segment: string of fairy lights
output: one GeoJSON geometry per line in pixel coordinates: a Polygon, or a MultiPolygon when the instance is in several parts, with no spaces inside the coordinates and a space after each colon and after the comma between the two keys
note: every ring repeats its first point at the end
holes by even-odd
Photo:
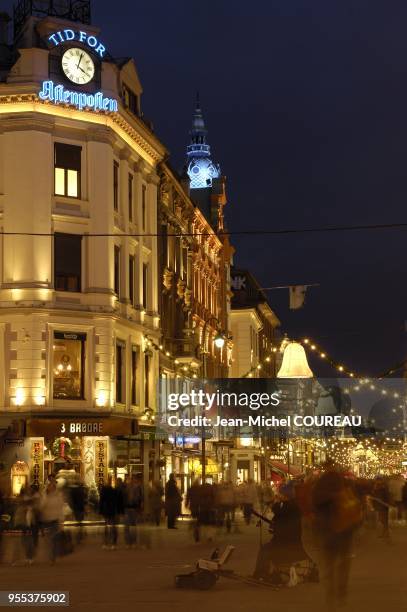
{"type": "MultiPolygon", "coordinates": [[[[280,440],[274,448],[266,447],[262,448],[262,453],[269,454],[271,459],[280,458],[285,464],[290,464],[290,457],[296,444],[301,444],[301,453],[305,461],[301,468],[318,469],[328,457],[345,470],[354,469],[359,464],[359,475],[370,478],[378,474],[385,474],[399,473],[403,468],[403,462],[407,456],[407,442],[404,435],[405,425],[405,417],[402,422],[394,426],[391,431],[383,431],[381,437],[352,438],[292,438],[288,440],[280,440]]],[[[298,341],[308,350],[333,367],[336,371],[352,380],[352,391],[369,391],[382,397],[388,397],[392,399],[400,399],[399,408],[406,412],[405,398],[398,392],[385,389],[379,381],[358,374],[345,365],[336,361],[316,342],[308,337],[298,341]]],[[[161,344],[149,336],[144,335],[145,350],[153,349],[159,352],[170,362],[177,378],[198,378],[198,364],[194,365],[182,362],[161,344]]],[[[276,357],[276,353],[284,350],[284,340],[282,346],[272,346],[268,355],[264,358],[263,362],[258,364],[246,373],[243,377],[248,378],[259,372],[276,357]]],[[[394,406],[391,411],[396,412],[394,406]]],[[[350,390],[345,388],[345,393],[350,390]]]]}
{"type": "Polygon", "coordinates": [[[323,439],[315,438],[304,439],[296,438],[280,442],[272,448],[268,446],[262,449],[262,453],[269,456],[270,460],[280,460],[289,466],[297,446],[301,445],[297,453],[303,456],[302,468],[318,470],[328,458],[344,470],[354,470],[357,465],[358,474],[370,479],[380,473],[386,475],[403,471],[403,462],[407,454],[407,442],[399,438],[386,437],[382,440],[367,438],[362,439],[348,438],[323,439]]]}
{"type": "MultiPolygon", "coordinates": [[[[396,391],[390,391],[382,387],[377,380],[374,381],[370,378],[356,372],[347,366],[335,360],[316,342],[309,338],[295,340],[307,349],[329,365],[335,370],[345,377],[353,379],[353,383],[352,390],[357,392],[363,390],[369,390],[394,399],[400,399],[400,393],[396,391]]],[[[279,347],[275,346],[271,348],[270,354],[265,357],[264,360],[255,365],[242,376],[242,378],[250,378],[259,373],[270,363],[277,352],[283,350],[279,347]]],[[[345,389],[345,392],[349,390],[345,389]]]]}

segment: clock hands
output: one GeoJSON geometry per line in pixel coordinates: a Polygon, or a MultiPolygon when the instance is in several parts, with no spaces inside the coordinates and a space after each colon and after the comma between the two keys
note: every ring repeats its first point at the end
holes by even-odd
{"type": "Polygon", "coordinates": [[[78,67],[80,70],[80,65],[82,58],[84,54],[82,53],[80,56],[79,61],[77,65],[77,69],[78,67]]]}

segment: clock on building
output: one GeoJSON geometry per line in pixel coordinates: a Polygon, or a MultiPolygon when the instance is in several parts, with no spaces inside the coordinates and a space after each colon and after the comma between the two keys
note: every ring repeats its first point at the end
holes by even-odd
{"type": "Polygon", "coordinates": [[[87,84],[93,79],[95,72],[95,65],[90,55],[82,49],[73,47],[65,51],[62,57],[62,69],[67,78],[74,83],[81,85],[87,84]]]}

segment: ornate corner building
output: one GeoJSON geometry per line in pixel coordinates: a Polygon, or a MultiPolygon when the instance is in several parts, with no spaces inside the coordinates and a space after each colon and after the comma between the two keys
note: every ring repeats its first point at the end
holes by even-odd
{"type": "MultiPolygon", "coordinates": [[[[232,341],[229,331],[229,318],[231,294],[230,283],[230,269],[233,253],[224,224],[224,207],[226,203],[225,177],[221,176],[219,167],[212,162],[201,109],[198,101],[194,113],[191,135],[191,142],[187,149],[187,160],[184,175],[180,176],[166,163],[160,164],[159,227],[160,295],[162,330],[163,334],[160,355],[160,369],[163,394],[188,388],[196,378],[228,378],[231,361],[232,341]]],[[[167,447],[166,473],[174,472],[180,477],[183,491],[200,473],[201,441],[198,436],[184,436],[182,432],[177,432],[167,447]]],[[[207,443],[207,461],[212,470],[218,470],[216,458],[216,435],[213,441],[207,443]]]]}
{"type": "MultiPolygon", "coordinates": [[[[5,418],[0,428],[7,429],[7,419],[14,421],[2,441],[2,462],[17,456],[29,479],[40,484],[55,469],[77,469],[90,486],[98,486],[110,473],[116,478],[132,471],[142,472],[147,483],[160,464],[160,445],[150,438],[157,403],[158,355],[152,345],[160,343],[160,307],[162,284],[158,282],[157,216],[158,168],[167,153],[143,117],[141,106],[142,89],[133,59],[116,59],[110,54],[98,28],[90,23],[90,2],[19,2],[15,5],[14,36],[10,44],[6,38],[7,16],[1,15],[0,34],[0,254],[0,406],[5,418]]],[[[182,288],[177,276],[177,298],[187,310],[190,286],[182,288]]],[[[193,312],[183,311],[193,332],[193,312]]],[[[210,249],[219,248],[216,236],[210,249]]]]}

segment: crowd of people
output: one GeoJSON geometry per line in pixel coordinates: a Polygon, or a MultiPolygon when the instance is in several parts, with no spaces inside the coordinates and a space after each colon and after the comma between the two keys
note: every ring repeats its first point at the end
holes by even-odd
{"type": "Polygon", "coordinates": [[[402,475],[380,476],[373,479],[356,479],[327,463],[323,470],[283,482],[278,486],[265,482],[258,484],[250,480],[237,485],[225,481],[215,484],[195,480],[185,493],[181,492],[175,475],[171,474],[164,486],[159,482],[152,482],[146,491],[140,474],[134,474],[124,480],[110,478],[97,494],[89,490],[75,473],[69,479],[50,477],[41,491],[34,485],[24,488],[15,500],[12,516],[4,498],[0,495],[0,561],[2,532],[6,529],[20,532],[20,553],[14,555],[14,562],[34,563],[41,535],[46,543],[49,562],[53,565],[58,557],[68,554],[87,537],[84,522],[90,511],[96,519],[103,519],[102,548],[111,550],[117,547],[119,534],[118,525],[123,524],[124,544],[129,549],[141,544],[139,526],[147,521],[152,525],[159,526],[165,513],[168,529],[177,529],[177,518],[188,512],[193,537],[196,542],[214,540],[221,529],[226,533],[237,532],[251,523],[268,526],[272,536],[260,546],[254,570],[254,579],[282,583],[298,579],[323,580],[328,602],[343,602],[346,598],[354,536],[363,523],[368,524],[374,521],[380,537],[390,538],[389,519],[391,513],[399,524],[407,523],[407,482],[402,475]],[[69,530],[62,528],[69,518],[75,525],[75,543],[69,530]],[[298,575],[293,577],[293,566],[298,575]]]}

